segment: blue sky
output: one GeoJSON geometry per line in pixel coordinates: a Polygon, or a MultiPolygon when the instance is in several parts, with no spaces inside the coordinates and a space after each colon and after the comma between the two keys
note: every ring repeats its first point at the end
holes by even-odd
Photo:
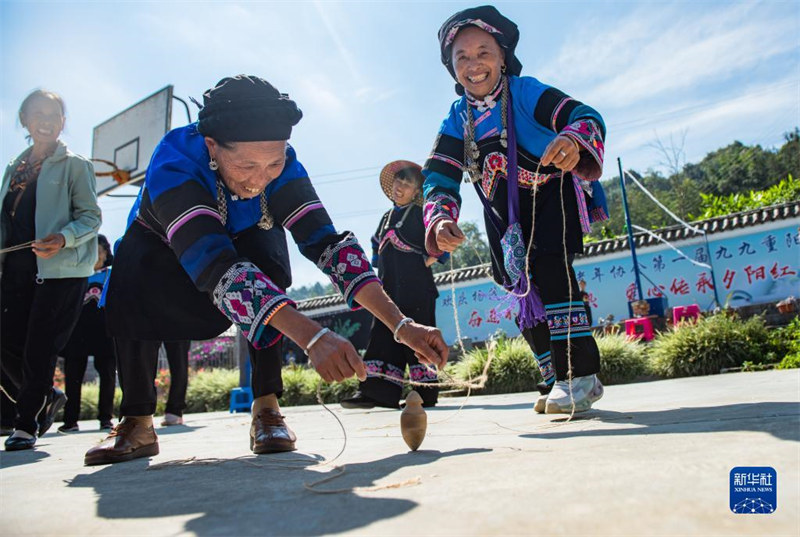
{"type": "MultiPolygon", "coordinates": [[[[36,87],[60,92],[67,103],[67,128],[62,138],[74,152],[90,156],[93,127],[170,83],[179,97],[198,97],[222,77],[240,73],[260,75],[294,98],[305,113],[291,140],[339,229],[350,229],[366,244],[388,202],[378,185],[377,174],[384,163],[400,158],[423,162],[454,96],[452,80],[440,63],[436,33],[441,23],[455,11],[477,4],[461,2],[19,2],[1,1],[0,6],[0,40],[3,74],[0,84],[0,146],[4,160],[13,158],[27,145],[16,115],[21,99],[36,87]]],[[[771,147],[781,145],[783,133],[800,124],[800,1],[759,2],[683,1],[499,2],[493,4],[521,27],[519,54],[525,75],[534,76],[599,109],[608,124],[605,177],[615,175],[617,156],[630,169],[658,168],[661,158],[650,144],[686,132],[686,160],[697,161],[707,152],[735,140],[771,147]]],[[[102,198],[103,232],[113,240],[122,234],[131,199],[102,198]]],[[[323,275],[292,248],[295,286],[326,280],[323,275]]],[[[462,218],[478,220],[481,204],[467,195],[462,218]]],[[[172,126],[186,124],[185,111],[175,102],[172,126]]],[[[117,192],[136,192],[130,186],[117,192]]]]}

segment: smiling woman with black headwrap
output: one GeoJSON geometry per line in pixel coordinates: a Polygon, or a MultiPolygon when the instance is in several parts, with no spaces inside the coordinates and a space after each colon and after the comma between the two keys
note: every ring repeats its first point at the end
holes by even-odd
{"type": "Polygon", "coordinates": [[[104,442],[88,451],[84,460],[87,465],[112,463],[158,454],[158,444],[151,420],[156,407],[155,374],[160,341],[213,338],[235,323],[248,340],[252,359],[253,417],[249,442],[255,454],[294,450],[296,438],[281,416],[278,401],[282,391],[279,339],[285,334],[307,352],[311,363],[326,381],[341,380],[354,375],[364,380],[367,370],[351,343],[297,312],[283,291],[292,283],[285,233],[288,229],[301,252],[331,279],[351,307],[364,306],[427,363],[444,366],[448,350],[438,330],[417,324],[404,316],[383,291],[362,248],[350,232],[337,233],[294,149],[286,143],[302,115],[295,103],[263,79],[243,75],[224,79],[206,93],[198,122],[169,132],[156,148],[128,228],[115,254],[115,267],[106,290],[107,323],[115,341],[123,392],[122,421],[104,442]]]}
{"type": "Polygon", "coordinates": [[[582,252],[582,234],[589,231],[590,222],[606,218],[603,193],[598,181],[602,173],[605,127],[598,111],[531,77],[521,76],[522,65],[515,53],[519,37],[518,26],[489,5],[460,11],[448,19],[439,30],[441,61],[457,82],[458,99],[443,122],[430,157],[424,168],[426,243],[428,254],[438,256],[444,251],[453,251],[465,238],[457,224],[461,201],[459,184],[464,176],[472,183],[484,207],[484,217],[492,255],[492,268],[495,280],[515,295],[519,306],[517,322],[536,359],[545,382],[539,388],[548,397],[537,402],[537,409],[552,413],[588,410],[602,395],[603,388],[595,374],[599,371],[599,352],[591,332],[572,266],[573,255],[582,252]]]}

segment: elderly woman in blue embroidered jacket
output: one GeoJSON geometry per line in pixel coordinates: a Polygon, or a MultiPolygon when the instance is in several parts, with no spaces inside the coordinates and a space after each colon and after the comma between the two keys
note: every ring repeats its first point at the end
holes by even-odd
{"type": "Polygon", "coordinates": [[[463,174],[469,179],[483,204],[495,280],[514,294],[520,308],[517,321],[538,362],[544,381],[539,390],[550,396],[537,402],[537,411],[558,412],[585,411],[602,395],[602,386],[596,376],[599,369],[599,353],[591,332],[572,266],[572,256],[582,251],[582,236],[591,221],[605,218],[604,197],[598,181],[602,168],[605,126],[598,112],[531,77],[520,76],[521,64],[514,52],[519,36],[517,26],[490,5],[461,11],[448,19],[439,31],[441,60],[457,82],[457,92],[463,96],[453,104],[443,123],[424,171],[426,246],[431,256],[455,249],[465,239],[457,224],[460,204],[459,184],[463,174]]]}
{"type": "Polygon", "coordinates": [[[250,345],[254,399],[250,445],[255,454],[295,450],[295,437],[282,418],[278,404],[282,389],[279,345],[275,345],[283,333],[306,350],[313,365],[326,381],[342,380],[355,374],[362,380],[367,376],[364,364],[350,343],[297,312],[283,290],[292,284],[284,229],[289,231],[303,254],[328,275],[351,307],[362,305],[393,330],[395,337],[415,350],[424,362],[443,367],[448,351],[439,331],[405,318],[384,293],[361,247],[351,233],[337,233],[293,148],[287,145],[292,128],[303,116],[294,103],[263,79],[243,75],[224,79],[206,93],[198,122],[169,132],[154,152],[134,217],[115,254],[115,267],[106,290],[107,324],[116,344],[123,395],[120,424],[104,442],[86,452],[86,465],[116,462],[158,454],[158,442],[151,423],[156,403],[154,380],[159,341],[213,338],[234,322],[242,330],[250,345]]]}

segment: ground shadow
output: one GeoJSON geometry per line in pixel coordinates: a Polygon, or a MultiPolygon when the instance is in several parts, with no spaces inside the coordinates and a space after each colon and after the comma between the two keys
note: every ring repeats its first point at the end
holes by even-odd
{"type": "Polygon", "coordinates": [[[21,465],[36,463],[50,456],[49,452],[41,450],[41,447],[46,447],[46,443],[44,446],[37,446],[33,449],[10,452],[3,450],[0,454],[0,469],[5,469],[21,465]]]}
{"type": "Polygon", "coordinates": [[[204,425],[185,425],[177,425],[169,426],[155,427],[155,431],[158,436],[174,434],[179,433],[186,433],[202,429],[208,427],[204,425]]]}
{"type": "MultiPolygon", "coordinates": [[[[286,456],[255,456],[212,465],[168,466],[148,470],[148,460],[141,460],[109,466],[93,473],[78,475],[69,483],[69,487],[91,487],[97,495],[97,516],[109,519],[146,518],[198,514],[186,524],[185,531],[203,535],[270,535],[303,536],[338,533],[366,526],[376,521],[396,517],[414,508],[417,503],[404,499],[375,497],[362,493],[317,494],[304,488],[304,484],[317,481],[328,474],[307,468],[317,462],[313,457],[293,453],[286,456]],[[297,465],[291,469],[277,464],[297,465]]],[[[428,451],[411,452],[364,463],[347,464],[345,474],[331,482],[319,485],[320,490],[371,486],[401,468],[424,465],[445,457],[468,455],[491,451],[487,449],[460,449],[448,452],[428,451]]]]}
{"type": "Polygon", "coordinates": [[[45,437],[63,437],[72,436],[95,435],[106,435],[110,433],[110,430],[102,430],[98,428],[96,429],[82,429],[78,431],[73,431],[65,433],[60,432],[56,430],[47,433],[45,437]]]}
{"type": "MultiPolygon", "coordinates": [[[[546,438],[551,439],[587,437],[687,433],[743,431],[765,432],[779,439],[800,442],[800,402],[761,402],[759,403],[745,403],[706,407],[693,407],[652,411],[619,412],[595,409],[576,415],[572,421],[596,420],[607,423],[617,422],[627,424],[625,428],[614,429],[602,428],[581,431],[553,429],[539,433],[523,434],[524,438],[546,438]],[[630,423],[641,427],[629,427],[630,423]]],[[[553,419],[554,423],[565,422],[567,417],[553,419]]]]}

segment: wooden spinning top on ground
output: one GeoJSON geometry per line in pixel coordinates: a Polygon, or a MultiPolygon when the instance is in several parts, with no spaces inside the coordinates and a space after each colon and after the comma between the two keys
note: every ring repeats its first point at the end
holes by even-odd
{"type": "Polygon", "coordinates": [[[404,440],[411,450],[416,451],[422,443],[426,434],[427,424],[427,416],[422,406],[423,401],[420,395],[415,391],[411,391],[406,398],[405,403],[405,407],[401,414],[401,432],[404,440]]]}

